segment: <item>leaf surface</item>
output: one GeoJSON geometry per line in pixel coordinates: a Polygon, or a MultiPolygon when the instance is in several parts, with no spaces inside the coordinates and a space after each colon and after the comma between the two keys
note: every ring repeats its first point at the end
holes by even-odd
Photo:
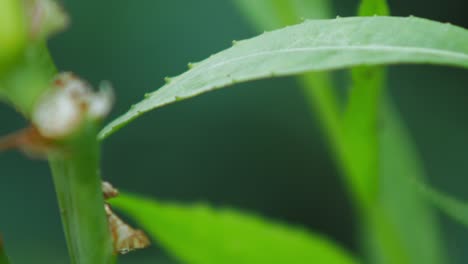
{"type": "Polygon", "coordinates": [[[307,21],[301,24],[266,33],[248,40],[237,42],[234,46],[199,63],[183,74],[172,79],[160,89],[147,95],[145,99],[132,107],[129,111],[112,122],[100,132],[100,138],[106,137],[142,114],[151,110],[173,102],[236,83],[269,77],[290,75],[312,71],[332,70],[361,65],[373,65],[403,63],[424,63],[454,66],[468,68],[468,31],[462,28],[418,18],[382,17],[328,19],[307,21]]]}
{"type": "Polygon", "coordinates": [[[294,264],[313,263],[342,264],[355,264],[359,263],[351,255],[324,237],[312,234],[300,228],[289,228],[277,223],[269,222],[257,216],[248,215],[229,209],[214,209],[202,204],[188,206],[176,204],[165,203],[126,194],[119,197],[112,201],[113,206],[124,211],[135,219],[158,243],[184,263],[193,264],[235,264],[284,263],[294,264]]]}

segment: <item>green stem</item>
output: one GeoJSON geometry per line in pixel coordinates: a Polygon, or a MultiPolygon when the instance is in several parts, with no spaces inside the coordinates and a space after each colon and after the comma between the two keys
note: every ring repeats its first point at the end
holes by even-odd
{"type": "MultiPolygon", "coordinates": [[[[72,139],[61,142],[61,150],[50,154],[49,159],[61,213],[64,230],[72,263],[77,264],[109,264],[115,262],[111,237],[105,214],[103,197],[99,172],[99,145],[97,141],[97,128],[93,122],[86,122],[82,129],[75,134],[72,139]]],[[[0,2],[0,65],[0,100],[5,100],[11,104],[29,120],[38,101],[51,86],[51,82],[57,71],[47,49],[45,41],[48,31],[64,25],[64,14],[56,9],[44,14],[47,20],[52,28],[44,28],[41,36],[36,39],[28,39],[27,28],[30,19],[27,15],[23,1],[17,0],[5,0],[0,2]]],[[[45,4],[40,8],[51,8],[52,2],[45,1],[41,2],[34,1],[27,4],[45,4]]]]}
{"type": "Polygon", "coordinates": [[[95,126],[91,125],[82,130],[78,136],[66,145],[65,153],[51,155],[49,158],[58,199],[65,233],[69,250],[70,257],[73,264],[87,264],[91,263],[108,264],[116,262],[113,253],[112,242],[104,210],[104,203],[101,188],[101,179],[99,173],[99,159],[100,153],[97,138],[97,130],[95,126]]]}

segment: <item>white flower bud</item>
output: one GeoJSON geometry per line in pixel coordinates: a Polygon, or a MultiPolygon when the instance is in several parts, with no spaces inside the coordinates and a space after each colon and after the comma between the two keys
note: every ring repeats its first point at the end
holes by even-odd
{"type": "Polygon", "coordinates": [[[91,118],[96,119],[102,119],[108,115],[112,107],[114,99],[114,95],[112,87],[109,82],[102,82],[97,93],[93,96],[89,98],[88,107],[88,114],[91,118]]]}
{"type": "Polygon", "coordinates": [[[111,108],[113,100],[113,96],[111,88],[103,89],[98,93],[94,93],[89,85],[76,77],[71,73],[60,73],[53,82],[54,86],[51,90],[45,93],[36,106],[32,116],[32,122],[43,136],[49,138],[62,138],[71,134],[80,126],[82,122],[88,118],[98,120],[104,118],[109,112],[111,108]]]}

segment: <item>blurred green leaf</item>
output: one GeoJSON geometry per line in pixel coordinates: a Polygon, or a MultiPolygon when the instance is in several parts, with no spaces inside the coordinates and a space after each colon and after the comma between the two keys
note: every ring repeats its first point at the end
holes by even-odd
{"type": "MultiPolygon", "coordinates": [[[[381,123],[379,123],[379,148],[380,165],[379,192],[380,202],[387,213],[388,220],[395,228],[394,236],[403,244],[411,263],[446,264],[442,241],[438,227],[438,223],[432,211],[414,189],[411,179],[415,178],[423,183],[425,174],[419,156],[408,132],[398,114],[387,101],[383,101],[381,123]]],[[[389,262],[376,262],[380,264],[389,262]]]]}
{"type": "Polygon", "coordinates": [[[300,22],[304,19],[310,19],[327,18],[329,13],[329,0],[254,0],[256,1],[248,0],[236,0],[234,1],[247,17],[260,31],[277,29],[289,25],[295,24],[300,22]]]}
{"type": "Polygon", "coordinates": [[[9,264],[10,262],[7,255],[6,254],[5,250],[4,249],[2,237],[0,235],[0,264],[9,264]]]}
{"type": "Polygon", "coordinates": [[[419,193],[426,199],[431,202],[434,206],[455,220],[464,225],[468,227],[468,204],[467,202],[456,199],[429,186],[423,182],[416,180],[415,184],[419,193]]]}
{"type": "Polygon", "coordinates": [[[346,252],[325,238],[320,236],[311,234],[302,229],[296,228],[289,228],[279,224],[268,222],[260,217],[244,214],[228,209],[215,210],[205,205],[186,206],[161,202],[126,194],[112,200],[112,205],[130,215],[164,247],[171,253],[185,263],[194,264],[235,264],[286,263],[291,264],[316,263],[339,264],[353,264],[359,262],[346,252]]]}
{"type": "Polygon", "coordinates": [[[348,174],[353,180],[366,203],[374,203],[378,194],[378,187],[377,189],[379,174],[378,167],[379,163],[378,142],[378,136],[377,132],[380,102],[382,91],[384,91],[386,78],[384,67],[375,66],[371,67],[367,66],[360,67],[356,67],[351,70],[352,80],[347,102],[343,116],[342,122],[344,135],[345,139],[343,143],[348,151],[345,152],[345,167],[348,174]]]}
{"type": "Polygon", "coordinates": [[[14,0],[2,0],[0,3],[0,77],[2,77],[4,73],[3,73],[21,52],[26,45],[26,41],[27,37],[23,5],[22,1],[14,0]]]}
{"type": "MultiPolygon", "coordinates": [[[[345,134],[345,139],[346,149],[350,149],[345,158],[348,173],[355,183],[361,194],[366,202],[375,201],[378,190],[377,186],[379,174],[378,169],[379,157],[378,153],[377,124],[381,94],[385,90],[386,82],[386,73],[384,67],[370,66],[352,67],[351,72],[352,80],[343,120],[343,130],[345,134]]],[[[383,16],[389,15],[389,11],[385,0],[363,0],[360,4],[358,14],[360,16],[368,16],[369,14],[383,16]]]]}
{"type": "Polygon", "coordinates": [[[376,15],[385,16],[390,14],[390,11],[386,0],[362,0],[358,11],[359,16],[371,16],[376,15]]]}
{"type": "MultiPolygon", "coordinates": [[[[372,192],[379,195],[380,219],[385,218],[386,221],[376,228],[392,231],[386,233],[376,230],[368,233],[364,240],[371,263],[444,263],[442,249],[438,232],[438,226],[432,213],[426,205],[408,184],[407,180],[412,172],[422,180],[423,175],[416,153],[399,116],[385,100],[386,76],[385,68],[373,66],[371,67],[358,67],[351,69],[352,85],[347,109],[345,115],[345,128],[347,138],[353,153],[353,163],[357,165],[359,174],[372,192]]],[[[362,0],[358,12],[360,16],[383,15],[389,15],[390,11],[385,0],[362,0]]]]}
{"type": "Polygon", "coordinates": [[[283,76],[313,71],[331,70],[360,65],[372,65],[392,63],[426,63],[468,67],[468,31],[462,28],[418,18],[373,17],[371,18],[347,18],[327,20],[308,21],[304,23],[267,33],[251,39],[237,42],[233,47],[210,57],[194,66],[187,72],[170,80],[165,86],[153,93],[148,94],[144,100],[132,107],[129,111],[112,122],[100,134],[100,138],[104,138],[147,111],[183,99],[189,98],[208,91],[224,87],[239,82],[277,76],[283,76]]]}
{"type": "Polygon", "coordinates": [[[26,117],[30,116],[37,101],[44,92],[50,88],[50,83],[57,71],[48,51],[45,42],[39,42],[27,46],[15,65],[9,69],[8,74],[0,77],[0,100],[5,100],[15,107],[20,112],[26,117]]]}

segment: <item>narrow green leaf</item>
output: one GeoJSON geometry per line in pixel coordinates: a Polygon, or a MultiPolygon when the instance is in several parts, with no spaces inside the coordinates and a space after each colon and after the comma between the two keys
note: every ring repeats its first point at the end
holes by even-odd
{"type": "Polygon", "coordinates": [[[438,227],[438,223],[433,212],[415,190],[410,180],[414,178],[419,181],[424,182],[425,174],[419,156],[408,132],[398,114],[387,101],[382,103],[382,121],[379,126],[380,162],[379,194],[381,204],[387,213],[388,221],[395,226],[395,235],[407,251],[411,263],[446,264],[442,241],[438,227]]]}
{"type": "Polygon", "coordinates": [[[257,0],[253,1],[249,0],[236,0],[234,1],[243,12],[253,25],[255,25],[259,31],[271,30],[280,28],[285,26],[299,23],[304,19],[312,19],[327,18],[329,13],[329,0],[257,0]]]}
{"type": "Polygon", "coordinates": [[[205,205],[184,206],[177,204],[164,203],[126,194],[112,201],[113,205],[127,213],[140,223],[152,236],[161,245],[172,254],[185,263],[192,264],[234,264],[285,263],[292,264],[315,263],[340,264],[353,264],[358,262],[346,252],[324,237],[311,234],[302,229],[296,228],[288,228],[280,224],[268,222],[260,217],[244,214],[229,209],[215,210],[205,205]]]}
{"type": "MultiPolygon", "coordinates": [[[[350,151],[346,152],[345,160],[348,173],[355,183],[361,196],[367,203],[371,203],[375,201],[378,193],[377,183],[379,174],[378,169],[379,158],[378,151],[377,124],[381,94],[385,90],[386,82],[386,73],[384,67],[370,66],[352,67],[351,72],[352,80],[343,120],[343,128],[345,135],[345,139],[344,143],[350,151]]],[[[379,15],[388,15],[389,11],[385,0],[363,0],[360,5],[358,16],[379,15]]]]}
{"type": "Polygon", "coordinates": [[[282,76],[314,71],[331,70],[360,65],[375,65],[395,63],[425,63],[458,66],[468,68],[468,31],[462,28],[418,18],[380,17],[370,18],[344,18],[340,19],[308,21],[304,23],[267,33],[251,39],[239,42],[231,48],[212,56],[178,77],[172,78],[170,82],[133,107],[125,114],[116,119],[100,133],[100,138],[104,138],[140,115],[155,108],[183,99],[189,98],[208,91],[220,88],[240,82],[276,76],[282,76]]]}
{"type": "MultiPolygon", "coordinates": [[[[409,253],[398,236],[399,229],[386,216],[394,212],[388,212],[378,200],[380,191],[379,187],[380,177],[379,167],[381,158],[379,154],[378,123],[380,118],[381,100],[382,94],[385,94],[386,84],[386,69],[381,66],[361,66],[350,69],[351,83],[343,120],[344,141],[346,152],[344,165],[347,169],[348,177],[352,178],[359,191],[365,204],[370,206],[366,220],[372,224],[361,224],[361,231],[362,235],[361,243],[364,247],[369,262],[377,264],[394,263],[409,264],[410,260],[409,253]]],[[[390,15],[385,0],[362,0],[358,12],[358,16],[381,15],[390,15]]]]}
{"type": "Polygon", "coordinates": [[[352,82],[343,118],[343,131],[345,139],[343,144],[347,145],[344,159],[347,172],[357,187],[363,199],[367,203],[371,203],[375,202],[378,195],[378,187],[377,189],[379,175],[378,166],[379,162],[377,129],[378,125],[380,98],[386,84],[385,71],[382,67],[375,66],[371,67],[360,66],[352,69],[351,73],[352,77],[352,82]]]}
{"type": "Polygon", "coordinates": [[[359,16],[370,16],[377,15],[386,16],[390,14],[390,11],[386,0],[362,0],[358,11],[359,16]]]}
{"type": "MultiPolygon", "coordinates": [[[[385,224],[375,228],[391,230],[388,235],[376,237],[380,232],[375,230],[367,236],[367,251],[371,263],[444,263],[442,249],[438,234],[438,227],[431,212],[405,181],[409,172],[419,171],[417,177],[423,179],[422,170],[418,169],[419,165],[416,154],[407,135],[397,113],[384,101],[386,84],[386,73],[384,67],[357,67],[352,69],[352,84],[348,106],[345,116],[345,128],[349,144],[353,152],[354,164],[358,164],[363,179],[370,191],[379,195],[380,201],[377,201],[383,216],[378,217],[387,219],[385,224]],[[408,221],[409,216],[418,221],[408,221]],[[400,152],[394,157],[394,152],[400,152]]],[[[390,11],[385,0],[363,0],[360,5],[359,16],[384,15],[389,15],[390,11]]]]}
{"type": "Polygon", "coordinates": [[[6,254],[6,253],[4,249],[3,241],[1,235],[0,237],[0,264],[9,264],[10,262],[7,255],[6,254]]]}
{"type": "Polygon", "coordinates": [[[414,183],[419,193],[441,211],[468,228],[468,203],[454,198],[431,187],[421,181],[416,180],[414,183]]]}

